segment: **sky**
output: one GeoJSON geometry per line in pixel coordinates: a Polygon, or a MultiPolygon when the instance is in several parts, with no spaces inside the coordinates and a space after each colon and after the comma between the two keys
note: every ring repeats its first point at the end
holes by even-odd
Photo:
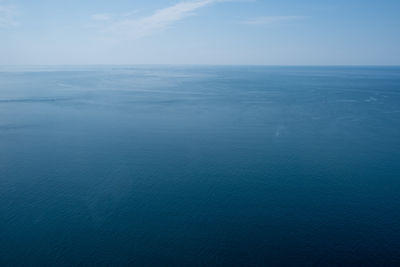
{"type": "Polygon", "coordinates": [[[400,65],[400,0],[213,0],[21,0],[0,0],[0,65],[50,65],[109,64],[199,64],[222,65],[400,65]]]}

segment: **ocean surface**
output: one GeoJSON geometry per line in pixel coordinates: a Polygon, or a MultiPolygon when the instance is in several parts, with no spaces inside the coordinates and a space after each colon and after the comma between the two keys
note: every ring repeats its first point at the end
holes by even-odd
{"type": "Polygon", "coordinates": [[[317,266],[333,265],[392,266],[400,264],[400,67],[249,67],[149,66],[31,67],[0,67],[0,266],[118,266],[122,265],[223,266],[263,266],[268,265],[317,266]]]}

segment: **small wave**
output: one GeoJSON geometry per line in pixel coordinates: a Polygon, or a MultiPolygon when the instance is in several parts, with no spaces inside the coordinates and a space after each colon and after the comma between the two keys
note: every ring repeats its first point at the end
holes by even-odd
{"type": "Polygon", "coordinates": [[[43,125],[35,124],[6,124],[4,125],[0,125],[0,131],[12,131],[28,129],[33,128],[41,127],[43,125]]]}
{"type": "Polygon", "coordinates": [[[355,103],[360,102],[358,100],[350,99],[339,99],[341,100],[336,100],[336,102],[349,103],[355,103]]]}
{"type": "Polygon", "coordinates": [[[370,98],[363,100],[366,102],[374,102],[378,101],[378,99],[374,97],[368,97],[370,98]]]}
{"type": "Polygon", "coordinates": [[[50,98],[24,98],[6,99],[0,99],[0,103],[33,103],[52,102],[60,102],[73,100],[73,98],[61,97],[52,97],[50,98]]]}

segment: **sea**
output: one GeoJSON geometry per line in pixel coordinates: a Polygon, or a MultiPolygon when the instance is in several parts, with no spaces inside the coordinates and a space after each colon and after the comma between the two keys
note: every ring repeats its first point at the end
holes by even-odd
{"type": "Polygon", "coordinates": [[[357,67],[211,66],[155,65],[119,66],[0,66],[0,266],[396,266],[400,266],[400,67],[357,67]]]}

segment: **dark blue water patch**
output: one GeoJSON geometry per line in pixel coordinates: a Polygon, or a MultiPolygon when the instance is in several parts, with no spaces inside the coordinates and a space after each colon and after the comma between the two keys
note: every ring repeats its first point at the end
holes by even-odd
{"type": "Polygon", "coordinates": [[[259,67],[125,66],[59,67],[13,69],[0,71],[0,251],[0,265],[167,265],[398,265],[400,252],[400,164],[400,67],[259,67]]]}

